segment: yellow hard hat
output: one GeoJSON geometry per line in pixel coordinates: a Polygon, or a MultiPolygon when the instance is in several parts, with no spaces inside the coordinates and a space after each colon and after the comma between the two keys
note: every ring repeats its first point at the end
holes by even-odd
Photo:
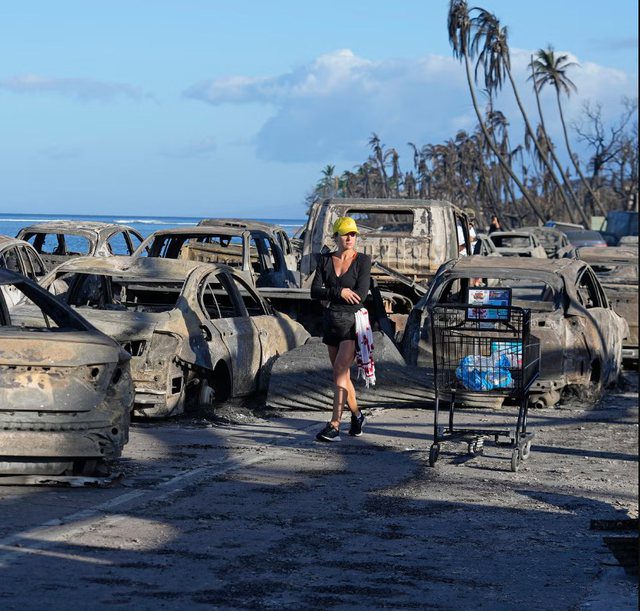
{"type": "Polygon", "coordinates": [[[346,217],[341,217],[336,220],[333,226],[333,234],[345,235],[352,232],[359,233],[356,223],[353,218],[344,216],[346,217]]]}

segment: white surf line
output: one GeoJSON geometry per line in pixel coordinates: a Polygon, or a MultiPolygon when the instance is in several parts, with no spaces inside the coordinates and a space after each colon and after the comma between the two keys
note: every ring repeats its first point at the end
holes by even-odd
{"type": "MultiPolygon", "coordinates": [[[[125,493],[89,509],[79,511],[61,518],[50,520],[36,527],[0,539],[0,567],[5,567],[15,555],[41,553],[45,555],[48,548],[59,545],[67,539],[81,534],[97,522],[104,520],[114,523],[128,519],[129,515],[118,515],[110,516],[106,513],[115,508],[131,503],[130,509],[152,501],[162,501],[181,491],[194,479],[201,475],[216,476],[274,458],[284,454],[287,450],[277,447],[286,440],[281,438],[273,440],[273,446],[267,446],[265,451],[258,455],[234,458],[224,462],[206,463],[179,474],[169,480],[162,482],[148,489],[132,491],[125,493]],[[210,467],[221,464],[221,467],[212,471],[210,467]],[[56,535],[47,540],[46,535],[56,535]]],[[[292,446],[297,446],[309,440],[304,438],[294,443],[287,439],[292,446]]],[[[302,432],[317,426],[317,422],[296,431],[302,432]]],[[[262,445],[256,447],[246,446],[250,450],[266,447],[262,445]]]]}

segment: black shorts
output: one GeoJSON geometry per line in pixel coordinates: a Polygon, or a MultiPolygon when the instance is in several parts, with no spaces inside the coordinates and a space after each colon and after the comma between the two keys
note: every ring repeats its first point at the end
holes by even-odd
{"type": "Polygon", "coordinates": [[[323,315],[323,335],[322,342],[329,346],[339,346],[340,342],[347,340],[356,340],[355,321],[355,313],[346,311],[336,311],[329,309],[325,309],[323,315]]]}

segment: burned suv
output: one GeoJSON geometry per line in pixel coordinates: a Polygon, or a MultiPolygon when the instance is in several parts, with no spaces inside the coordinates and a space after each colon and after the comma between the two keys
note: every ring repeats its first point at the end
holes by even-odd
{"type": "Polygon", "coordinates": [[[471,252],[468,215],[448,201],[438,200],[334,198],[315,203],[310,210],[305,228],[300,269],[303,286],[310,286],[318,253],[334,249],[333,224],[340,216],[349,216],[355,219],[359,229],[358,250],[370,256],[372,260],[371,276],[375,286],[381,290],[384,307],[394,326],[393,335],[397,341],[402,337],[407,317],[413,306],[426,291],[426,286],[443,262],[459,257],[462,251],[471,252]]]}

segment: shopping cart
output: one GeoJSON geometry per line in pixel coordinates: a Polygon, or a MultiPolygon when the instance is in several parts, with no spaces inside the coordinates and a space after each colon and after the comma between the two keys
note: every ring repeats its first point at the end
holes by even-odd
{"type": "Polygon", "coordinates": [[[530,387],[538,376],[540,355],[539,340],[530,335],[530,311],[510,305],[510,295],[508,305],[484,305],[480,307],[467,305],[437,305],[430,308],[431,332],[433,356],[435,400],[433,439],[429,454],[429,464],[433,467],[438,459],[442,442],[466,440],[468,453],[472,456],[483,452],[485,438],[494,437],[496,445],[506,445],[513,448],[511,459],[511,470],[516,472],[529,456],[533,434],[527,430],[528,395],[530,387]],[[456,408],[456,394],[493,396],[498,395],[518,403],[519,407],[515,429],[499,428],[455,428],[454,415],[456,408]],[[448,400],[448,426],[439,425],[440,403],[448,400]],[[508,436],[508,442],[499,440],[508,436]]]}

